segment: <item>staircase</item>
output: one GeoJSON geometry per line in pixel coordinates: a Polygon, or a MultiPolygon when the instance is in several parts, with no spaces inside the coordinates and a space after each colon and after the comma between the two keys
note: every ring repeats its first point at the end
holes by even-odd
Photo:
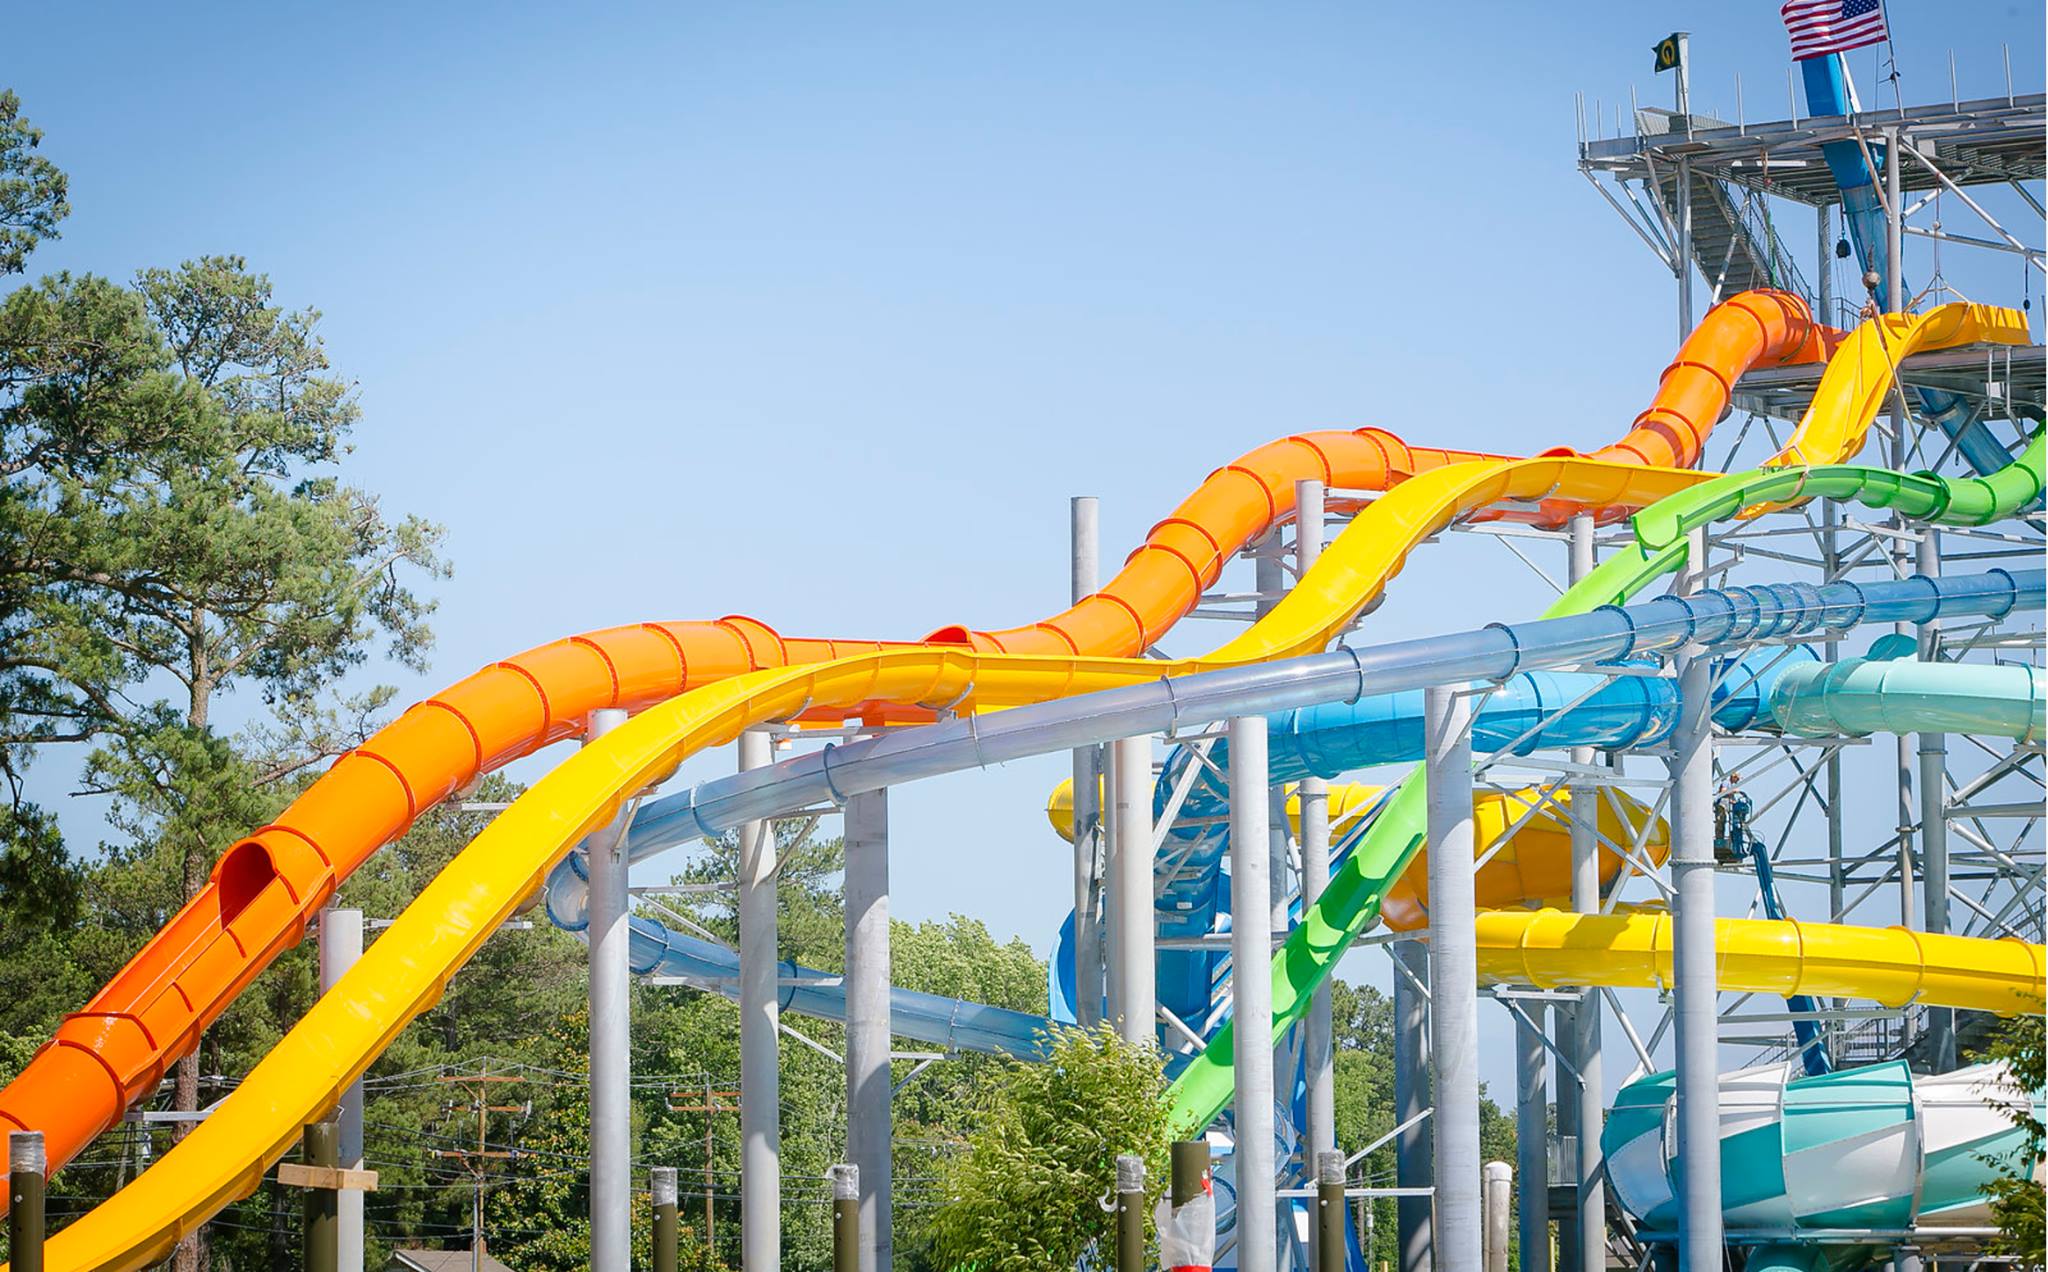
{"type": "MultiPolygon", "coordinates": [[[[1696,171],[1690,184],[1692,258],[1711,287],[1709,304],[1750,289],[1773,287],[1810,297],[1809,289],[1771,225],[1765,210],[1764,197],[1696,171]]],[[[1637,111],[1638,131],[1647,137],[1685,132],[1688,118],[1654,107],[1637,111]]],[[[1667,164],[1657,169],[1657,197],[1672,224],[1677,225],[1679,175],[1675,166],[1667,164]]],[[[1727,128],[1726,122],[1696,114],[1689,119],[1694,129],[1727,128]]]]}

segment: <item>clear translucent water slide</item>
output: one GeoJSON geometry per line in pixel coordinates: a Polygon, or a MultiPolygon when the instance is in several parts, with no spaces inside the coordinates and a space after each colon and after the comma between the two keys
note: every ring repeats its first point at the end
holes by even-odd
{"type": "MultiPolygon", "coordinates": [[[[131,966],[25,1092],[77,1093],[63,1117],[77,1145],[130,1097],[148,1091],[166,1063],[271,956],[291,941],[340,876],[432,802],[494,764],[564,735],[594,706],[639,704],[687,688],[563,765],[431,886],[351,976],[184,1146],[52,1246],[53,1266],[131,1266],[165,1247],[182,1230],[246,1189],[347,1080],[328,1083],[329,1070],[360,1070],[408,1019],[431,1002],[445,980],[569,844],[613,816],[623,795],[665,775],[687,753],[728,740],[748,724],[821,712],[838,715],[1021,704],[1315,648],[1379,592],[1414,543],[1453,519],[1506,500],[1529,508],[1631,508],[1697,483],[1703,475],[1559,456],[1529,461],[1460,463],[1401,483],[1372,507],[1375,535],[1340,541],[1265,623],[1210,659],[1177,664],[1072,655],[971,654],[965,647],[893,647],[804,667],[787,662],[839,652],[831,642],[788,642],[750,620],[630,628],[548,647],[419,708],[350,760],[350,779],[303,801],[299,816],[233,848],[167,948],[131,966]],[[176,998],[154,1022],[123,1004],[157,1007],[176,998]],[[499,856],[485,866],[471,860],[485,846],[499,856]]],[[[1002,634],[934,633],[964,646],[1144,644],[1157,634],[1131,600],[1110,598],[1069,611],[1088,639],[1054,623],[1002,634]]],[[[1149,558],[1184,581],[1160,590],[1162,612],[1184,611],[1229,553],[1204,530],[1209,549],[1191,555],[1162,547],[1149,558]]],[[[1260,530],[1284,509],[1293,482],[1256,478],[1265,512],[1248,520],[1260,530]]],[[[39,1123],[50,1110],[11,1088],[0,1108],[18,1124],[39,1123]]],[[[1711,374],[1681,358],[1665,384],[1706,376],[1725,384],[1742,362],[1711,374]]],[[[1685,455],[1668,419],[1636,430],[1685,455]]],[[[1756,318],[1748,342],[1756,351],[1773,346],[1767,319],[1756,318]]],[[[1212,480],[1243,493],[1247,474],[1236,465],[1212,480]]],[[[1322,463],[1324,480],[1357,485],[1322,463]]],[[[1189,528],[1164,522],[1155,540],[1189,528]]]]}

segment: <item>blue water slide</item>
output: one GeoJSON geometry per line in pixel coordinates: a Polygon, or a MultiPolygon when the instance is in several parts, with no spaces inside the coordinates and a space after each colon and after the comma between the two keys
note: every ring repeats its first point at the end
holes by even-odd
{"type": "MultiPolygon", "coordinates": [[[[1897,309],[1902,301],[1889,295],[1889,239],[1876,166],[1887,162],[1885,148],[1879,143],[1861,144],[1852,139],[1823,143],[1822,153],[1841,195],[1844,219],[1859,265],[1880,280],[1876,293],[1880,306],[1887,311],[1897,309]]],[[[1916,392],[1925,415],[1955,441],[1958,453],[1980,475],[1992,473],[2008,464],[2012,458],[1962,396],[1923,387],[1916,392]]],[[[1845,116],[1851,113],[1847,72],[1840,54],[1804,59],[1800,64],[1809,114],[1816,116],[1845,116]]],[[[1819,315],[1823,321],[1831,321],[1832,315],[1819,315]]]]}

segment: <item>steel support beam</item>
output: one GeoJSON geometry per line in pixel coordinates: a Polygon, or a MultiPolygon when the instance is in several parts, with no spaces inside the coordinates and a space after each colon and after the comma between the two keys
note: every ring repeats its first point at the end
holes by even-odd
{"type": "MultiPolygon", "coordinates": [[[[1559,1015],[1569,1020],[1573,1035],[1567,1051],[1579,1073],[1578,1081],[1561,1072],[1558,1077],[1559,1124],[1576,1137],[1576,1221],[1571,1227],[1571,1272],[1605,1272],[1607,1235],[1605,1193],[1600,1144],[1603,1131],[1605,1094],[1601,1052],[1602,997],[1590,992],[1567,1013],[1561,1009],[1559,1015]],[[1575,1116],[1568,1123],[1563,1115],[1569,1103],[1575,1116]]],[[[1584,914],[1599,913],[1602,903],[1597,822],[1601,791],[1595,784],[1574,785],[1571,799],[1572,903],[1574,911],[1584,914]]],[[[1569,577],[1574,584],[1595,569],[1594,518],[1581,512],[1570,522],[1569,577]]],[[[1575,766],[1590,767],[1596,758],[1593,748],[1574,748],[1570,755],[1575,766]]]]}
{"type": "MultiPolygon", "coordinates": [[[[1407,1127],[1396,1138],[1396,1184],[1401,1189],[1429,1188],[1434,1176],[1431,1128],[1414,1121],[1431,1106],[1431,1085],[1429,1003],[1421,987],[1429,983],[1429,947],[1417,941],[1403,940],[1392,945],[1391,956],[1398,963],[1393,980],[1395,1125],[1407,1127]]],[[[1403,1195],[1397,1198],[1397,1272],[1432,1272],[1432,1203],[1430,1197],[1403,1195]]]]}
{"type": "MultiPolygon", "coordinates": [[[[1670,864],[1674,887],[1672,902],[1675,937],[1678,1171],[1682,1179],[1679,1219],[1681,1272],[1722,1272],[1723,1256],[1720,1160],[1713,803],[1714,798],[1711,705],[1712,660],[1703,648],[1689,645],[1675,660],[1681,700],[1679,720],[1671,738],[1670,864]]],[[[1705,576],[1707,542],[1703,531],[1693,532],[1686,570],[1676,591],[1690,594],[1705,576]]]]}
{"type": "Polygon", "coordinates": [[[1424,737],[1427,791],[1431,1046],[1434,1059],[1435,1259],[1448,1268],[1478,1268],[1483,1256],[1476,969],[1473,792],[1470,728],[1473,705],[1461,686],[1434,686],[1424,693],[1424,737]]]}
{"type": "Polygon", "coordinates": [[[1229,721],[1230,853],[1233,921],[1231,990],[1235,1036],[1234,1050],[1238,1265],[1244,1272],[1275,1272],[1278,1236],[1275,1187],[1273,1038],[1271,1008],[1272,931],[1270,925],[1268,814],[1268,727],[1264,715],[1234,717],[1229,721]]]}
{"type": "MultiPolygon", "coordinates": [[[[1088,745],[1072,752],[1073,792],[1073,856],[1075,996],[1074,1007],[1077,1023],[1085,1029],[1100,1022],[1103,993],[1102,940],[1095,913],[1095,868],[1100,835],[1102,748],[1088,745]]],[[[1076,605],[1100,587],[1099,500],[1092,496],[1075,496],[1070,501],[1070,599],[1076,605]]]]}
{"type": "MultiPolygon", "coordinates": [[[[1922,909],[1925,930],[1930,933],[1948,933],[1950,872],[1946,802],[1946,736],[1938,731],[1918,733],[1918,789],[1921,832],[1920,858],[1923,877],[1922,909]]],[[[1925,1017],[1930,1063],[1938,1074],[1957,1067],[1954,1009],[1928,1008],[1925,1017]]],[[[1932,525],[1924,526],[1916,550],[1916,573],[1927,578],[1941,574],[1939,535],[1932,525]]],[[[1917,633],[1919,657],[1925,661],[1939,660],[1940,626],[1938,620],[1920,625],[1917,633]]]]}
{"type": "MultiPolygon", "coordinates": [[[[362,955],[364,930],[362,910],[330,907],[321,910],[318,920],[319,987],[324,997],[362,955]]],[[[337,1250],[337,1272],[364,1272],[365,1252],[364,1192],[351,1188],[336,1192],[337,1250]]],[[[362,1170],[364,1163],[364,1087],[360,1077],[343,1092],[336,1118],[338,1165],[345,1169],[362,1170]]]]}
{"type": "Polygon", "coordinates": [[[1516,1018],[1517,1065],[1516,1156],[1514,1186],[1518,1197],[1520,1267],[1523,1272],[1547,1272],[1551,1268],[1548,1165],[1549,1115],[1546,1070],[1548,1055],[1542,1039],[1545,1011],[1541,1002],[1522,1003],[1528,1019],[1516,1018]]]}
{"type": "Polygon", "coordinates": [[[846,1059],[848,1156],[858,1172],[861,1189],[859,1216],[859,1272],[886,1272],[893,1265],[892,1203],[892,1121],[890,1055],[890,958],[887,788],[852,796],[845,805],[845,984],[847,1000],[846,1059]]]}
{"type": "MultiPolygon", "coordinates": [[[[780,1267],[781,1201],[780,1133],[777,849],[771,821],[744,822],[738,829],[738,886],[740,1047],[741,1195],[742,1265],[744,1272],[778,1272],[780,1267]]],[[[772,763],[772,742],[765,732],[749,729],[738,737],[738,768],[744,771],[772,763]]]]}
{"type": "MultiPolygon", "coordinates": [[[[588,924],[589,966],[590,1134],[590,1258],[593,1272],[629,1272],[631,1255],[630,1050],[629,865],[623,850],[624,818],[585,840],[589,878],[588,924]]],[[[586,734],[587,743],[624,724],[628,713],[616,708],[593,711],[586,734]]]]}
{"type": "Polygon", "coordinates": [[[1146,735],[1114,741],[1111,768],[1115,781],[1111,833],[1108,909],[1111,924],[1110,945],[1118,1032],[1127,1042],[1156,1044],[1157,999],[1156,988],[1151,739],[1146,735]]]}
{"type": "MultiPolygon", "coordinates": [[[[1306,1080],[1306,1133],[1302,1155],[1305,1167],[1320,1160],[1320,1154],[1335,1149],[1333,1028],[1330,986],[1326,980],[1315,990],[1304,1025],[1306,1080]]],[[[1298,843],[1302,870],[1302,910],[1305,915],[1326,888],[1330,872],[1330,836],[1327,781],[1309,776],[1298,783],[1299,817],[1298,843]]],[[[1295,550],[1298,572],[1305,576],[1323,549],[1326,490],[1322,480],[1307,479],[1296,482],[1297,524],[1295,550]]]]}

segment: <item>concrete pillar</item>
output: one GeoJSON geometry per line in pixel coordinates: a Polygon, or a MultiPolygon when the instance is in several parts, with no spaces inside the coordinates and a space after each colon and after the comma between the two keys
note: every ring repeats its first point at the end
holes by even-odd
{"type": "MultiPolygon", "coordinates": [[[[1576,1137],[1576,1221],[1571,1227],[1571,1272],[1605,1272],[1606,1218],[1600,1142],[1604,1126],[1604,1080],[1601,1050],[1602,998],[1591,989],[1569,1014],[1571,1041],[1564,1050],[1580,1073],[1577,1082],[1561,1072],[1558,1081],[1559,1128],[1576,1137]],[[1568,1102],[1574,1115],[1568,1122],[1563,1116],[1568,1102]]],[[[1571,787],[1572,905],[1576,913],[1598,913],[1602,904],[1596,819],[1602,796],[1599,786],[1587,783],[1571,787]]],[[[1590,574],[1595,566],[1593,517],[1582,512],[1570,522],[1570,578],[1574,583],[1590,574]]],[[[1591,766],[1597,758],[1593,747],[1572,749],[1572,763],[1591,766]]]]}
{"type": "MultiPolygon", "coordinates": [[[[1683,1180],[1679,1220],[1682,1272],[1722,1272],[1723,1254],[1720,1163],[1713,799],[1714,795],[1710,701],[1712,664],[1704,649],[1690,645],[1675,658],[1682,709],[1670,742],[1672,903],[1675,951],[1678,1170],[1683,1180]]],[[[1705,570],[1706,535],[1696,530],[1679,590],[1686,593],[1697,591],[1705,570]]]]}
{"type": "MultiPolygon", "coordinates": [[[[363,948],[363,915],[359,909],[323,908],[318,917],[318,957],[321,994],[326,994],[361,956],[363,948]]],[[[341,1190],[337,1197],[337,1272],[364,1272],[364,1192],[356,1189],[341,1190]]],[[[344,1091],[337,1116],[338,1164],[345,1169],[362,1169],[364,1153],[364,1088],[360,1078],[344,1091]]]]}
{"type": "Polygon", "coordinates": [[[892,1210],[892,1123],[890,1055],[890,953],[887,788],[849,798],[845,808],[845,858],[847,1042],[846,1056],[848,1155],[862,1185],[859,1220],[860,1272],[886,1272],[893,1264],[892,1210]]]}
{"type": "MultiPolygon", "coordinates": [[[[1077,1023],[1086,1028],[1100,1022],[1103,988],[1102,938],[1095,914],[1095,861],[1100,841],[1102,749],[1088,745],[1072,752],[1073,790],[1073,852],[1075,1007],[1077,1023]]],[[[1070,598],[1076,605],[1099,589],[1099,500],[1092,496],[1075,496],[1070,503],[1070,535],[1071,543],[1070,598]]]]}
{"type": "Polygon", "coordinates": [[[1434,1259],[1447,1268],[1476,1268],[1483,1257],[1480,1150],[1474,862],[1473,789],[1470,737],[1471,701],[1460,686],[1433,686],[1424,691],[1424,734],[1427,789],[1431,1030],[1435,1107],[1432,1119],[1436,1176],[1434,1259]]]}
{"type": "Polygon", "coordinates": [[[1544,1010],[1541,1003],[1530,1002],[1523,1005],[1534,1026],[1516,1019],[1517,1063],[1517,1158],[1514,1171],[1519,1206],[1520,1264],[1522,1272],[1547,1272],[1550,1267],[1548,1148],[1549,1130],[1549,1107],[1546,1078],[1548,1056],[1543,1044],[1544,1010]]]}
{"type": "MultiPolygon", "coordinates": [[[[1401,940],[1392,945],[1393,957],[1399,964],[1393,977],[1395,1123],[1404,1126],[1429,1108],[1432,1100],[1429,1003],[1421,987],[1430,982],[1429,948],[1417,940],[1401,940]]],[[[1432,1199],[1426,1196],[1397,1198],[1397,1272],[1431,1272],[1433,1255],[1432,1199]]],[[[1403,1131],[1396,1139],[1397,1187],[1426,1189],[1434,1180],[1433,1131],[1427,1122],[1403,1131]]]]}
{"type": "MultiPolygon", "coordinates": [[[[779,948],[776,868],[777,850],[771,821],[747,821],[738,828],[738,920],[739,928],[741,1184],[742,1267],[747,1272],[778,1272],[780,1265],[781,1196],[779,1051],[779,948]]],[[[772,763],[772,742],[765,732],[749,729],[738,737],[738,767],[744,771],[772,763]]]]}
{"type": "Polygon", "coordinates": [[[1112,924],[1111,943],[1120,1036],[1133,1043],[1156,1043],[1157,1000],[1156,991],[1153,828],[1153,780],[1150,736],[1119,739],[1112,744],[1115,787],[1111,838],[1113,873],[1108,901],[1112,924]]]}
{"type": "MultiPolygon", "coordinates": [[[[1510,1196],[1514,1186],[1513,1171],[1506,1162],[1487,1162],[1484,1167],[1482,1208],[1484,1216],[1483,1264],[1487,1272],[1508,1272],[1510,1217],[1510,1196]]],[[[1526,1272],[1537,1266],[1530,1261],[1525,1237],[1521,1267],[1526,1272]]]]}
{"type": "MultiPolygon", "coordinates": [[[[1333,1031],[1330,987],[1326,979],[1315,991],[1303,1026],[1307,1089],[1304,1164],[1317,1162],[1321,1153],[1335,1149],[1333,1031]]],[[[1331,851],[1327,781],[1309,776],[1298,783],[1302,911],[1304,916],[1322,894],[1329,880],[1331,851]]],[[[1297,531],[1295,549],[1298,571],[1305,576],[1323,549],[1326,490],[1321,480],[1307,479],[1296,482],[1297,531]]]]}
{"type": "Polygon", "coordinates": [[[1245,1272],[1275,1272],[1278,1236],[1275,1187],[1273,1042],[1271,1004],[1272,931],[1270,925],[1268,818],[1268,730],[1264,716],[1243,716],[1229,721],[1230,857],[1232,876],[1232,995],[1235,1041],[1238,1266],[1245,1272]]]}
{"type": "MultiPolygon", "coordinates": [[[[590,1123],[590,1247],[592,1272],[629,1272],[631,1252],[630,1057],[629,868],[623,850],[622,823],[617,822],[584,841],[589,867],[588,938],[589,947],[590,1123]]],[[[587,743],[624,724],[628,713],[615,708],[593,711],[586,734],[587,743]]]]}

